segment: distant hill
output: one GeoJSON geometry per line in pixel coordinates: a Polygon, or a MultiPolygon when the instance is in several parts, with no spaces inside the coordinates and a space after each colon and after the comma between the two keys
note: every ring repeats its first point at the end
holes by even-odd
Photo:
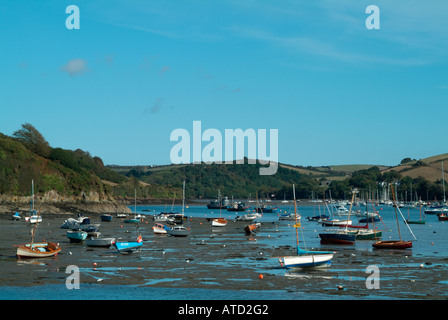
{"type": "MultiPolygon", "coordinates": [[[[123,199],[133,199],[135,190],[140,201],[148,201],[156,199],[181,199],[181,184],[185,179],[187,183],[186,198],[216,198],[219,189],[222,195],[243,199],[250,198],[292,198],[292,184],[296,185],[296,197],[308,199],[313,195],[322,199],[325,191],[329,189],[333,198],[345,198],[355,186],[365,193],[377,189],[380,183],[395,181],[400,181],[399,193],[416,193],[429,199],[443,199],[441,179],[441,161],[448,159],[448,153],[419,160],[409,158],[403,159],[399,165],[392,167],[377,165],[352,165],[305,167],[298,165],[280,164],[277,173],[271,176],[259,176],[260,164],[191,164],[156,166],[123,166],[105,165],[100,158],[80,149],[72,150],[51,147],[33,126],[26,124],[11,137],[0,133],[0,202],[17,197],[29,196],[31,189],[31,180],[34,180],[35,192],[50,195],[57,201],[95,201],[123,199]]],[[[444,169],[448,177],[448,160],[444,169]]]]}
{"type": "Polygon", "coordinates": [[[314,178],[291,169],[280,166],[276,174],[271,176],[265,176],[259,175],[260,164],[208,164],[200,163],[184,165],[152,166],[109,166],[107,167],[128,176],[132,176],[151,186],[163,186],[177,190],[168,196],[173,197],[175,192],[178,199],[181,195],[181,188],[183,180],[187,181],[186,195],[190,198],[215,198],[220,190],[222,195],[243,199],[260,197],[264,199],[274,196],[281,199],[285,196],[291,199],[292,195],[292,183],[296,184],[297,197],[309,197],[311,190],[317,190],[321,188],[318,181],[314,178]]]}
{"type": "Polygon", "coordinates": [[[448,153],[430,157],[418,160],[413,160],[384,170],[385,172],[394,170],[399,173],[403,176],[407,176],[415,179],[419,177],[422,177],[431,182],[435,182],[442,179],[442,160],[444,164],[445,179],[448,179],[448,153]]]}

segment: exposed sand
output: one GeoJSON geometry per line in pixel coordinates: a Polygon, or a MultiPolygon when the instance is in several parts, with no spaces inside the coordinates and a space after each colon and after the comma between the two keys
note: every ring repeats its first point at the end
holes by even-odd
{"type": "MultiPolygon", "coordinates": [[[[289,292],[302,292],[304,298],[314,293],[328,294],[340,300],[346,295],[362,299],[370,296],[382,298],[448,299],[447,259],[433,258],[421,267],[422,257],[413,257],[411,251],[356,250],[352,247],[337,246],[324,248],[337,251],[331,267],[327,270],[292,272],[280,267],[277,256],[294,254],[294,249],[287,245],[279,246],[277,240],[293,230],[284,226],[279,229],[276,223],[265,223],[256,235],[246,236],[242,228],[248,223],[231,221],[224,228],[212,228],[210,222],[203,218],[191,218],[192,234],[186,238],[177,238],[165,235],[155,235],[152,230],[153,219],[150,215],[138,226],[145,242],[141,252],[125,255],[120,254],[113,248],[92,248],[82,244],[69,243],[66,233],[60,226],[68,216],[55,214],[44,216],[44,221],[39,225],[36,240],[46,240],[60,243],[62,251],[57,257],[37,260],[24,260],[15,258],[15,248],[11,245],[29,242],[31,226],[23,221],[12,222],[9,214],[1,214],[0,222],[0,286],[28,286],[46,284],[64,284],[68,275],[64,270],[70,265],[77,265],[81,271],[81,283],[98,283],[99,278],[102,285],[115,284],[134,284],[143,286],[249,290],[278,290],[289,292]],[[372,264],[378,265],[380,269],[380,289],[366,289],[366,267],[372,264]]],[[[136,239],[136,228],[116,218],[111,222],[101,222],[98,214],[91,216],[92,223],[101,223],[100,230],[103,237],[119,237],[125,239],[136,239]]]]}

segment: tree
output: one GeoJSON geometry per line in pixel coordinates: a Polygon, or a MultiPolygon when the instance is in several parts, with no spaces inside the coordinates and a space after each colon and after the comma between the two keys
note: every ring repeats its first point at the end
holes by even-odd
{"type": "Polygon", "coordinates": [[[41,133],[32,125],[28,123],[24,123],[26,124],[22,124],[22,129],[18,130],[13,133],[13,137],[24,145],[28,149],[37,154],[46,158],[51,154],[51,148],[49,144],[45,139],[41,133]]]}

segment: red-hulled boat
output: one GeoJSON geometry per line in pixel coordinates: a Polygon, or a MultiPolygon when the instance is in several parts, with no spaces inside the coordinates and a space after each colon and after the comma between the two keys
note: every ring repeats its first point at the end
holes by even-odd
{"type": "Polygon", "coordinates": [[[412,248],[412,241],[392,240],[388,240],[390,241],[379,241],[371,245],[375,248],[382,249],[403,249],[412,248]]]}

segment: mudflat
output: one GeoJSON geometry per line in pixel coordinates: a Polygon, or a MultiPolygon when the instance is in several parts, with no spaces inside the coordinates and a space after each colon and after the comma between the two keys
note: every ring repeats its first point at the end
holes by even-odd
{"type": "Polygon", "coordinates": [[[191,230],[191,235],[183,238],[154,234],[152,227],[154,223],[150,214],[137,225],[125,223],[115,216],[111,222],[100,221],[100,214],[91,214],[91,224],[99,224],[101,236],[134,241],[140,233],[144,243],[141,251],[126,255],[118,253],[114,247],[104,248],[87,247],[85,243],[70,243],[66,235],[67,230],[59,228],[69,216],[54,214],[44,216],[44,221],[38,225],[35,241],[45,240],[59,243],[63,250],[57,257],[35,260],[17,259],[14,245],[29,242],[34,226],[22,221],[11,221],[11,214],[1,214],[0,222],[0,286],[17,286],[21,287],[52,284],[64,284],[69,274],[65,273],[68,266],[75,265],[80,269],[80,284],[123,285],[136,285],[146,287],[192,288],[272,291],[273,300],[277,291],[302,293],[304,299],[315,294],[321,294],[341,300],[346,295],[352,298],[443,299],[448,299],[447,258],[413,256],[411,251],[360,250],[351,246],[325,246],[324,250],[336,251],[330,268],[321,270],[293,272],[282,267],[277,257],[285,255],[294,255],[295,250],[293,242],[285,244],[285,239],[293,233],[290,223],[264,222],[256,235],[246,235],[244,231],[247,222],[229,220],[226,227],[212,227],[211,222],[204,218],[194,217],[184,222],[191,230]],[[369,289],[368,283],[372,283],[372,273],[366,269],[372,265],[379,266],[379,288],[369,289]]]}

